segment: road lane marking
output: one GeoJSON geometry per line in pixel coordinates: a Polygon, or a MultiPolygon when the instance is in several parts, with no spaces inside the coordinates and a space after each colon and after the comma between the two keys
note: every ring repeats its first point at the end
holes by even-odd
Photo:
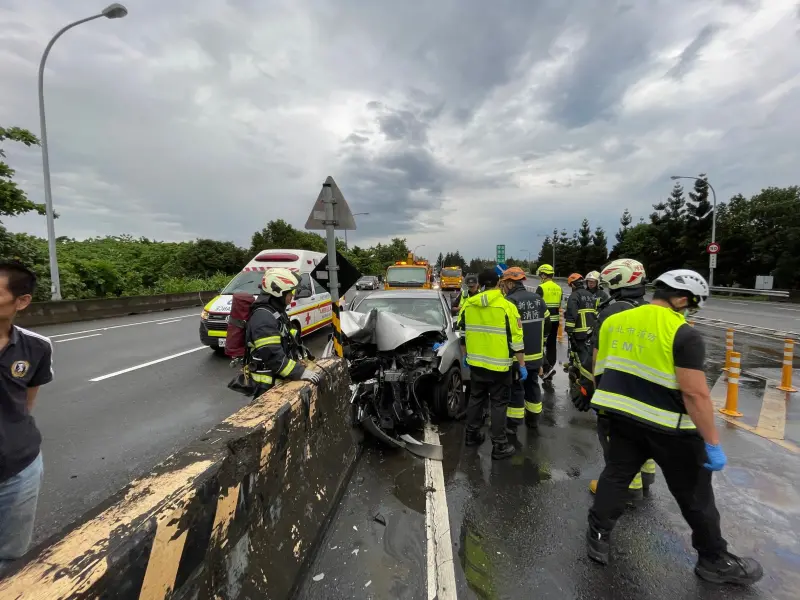
{"type": "Polygon", "coordinates": [[[176,319],[169,320],[165,321],[161,321],[155,323],[158,325],[178,322],[182,319],[180,318],[178,318],[176,319]]]}
{"type": "MultiPolygon", "coordinates": [[[[87,333],[91,333],[99,331],[106,331],[115,329],[160,322],[164,320],[163,316],[161,319],[127,324],[111,326],[67,333],[48,335],[49,338],[63,337],[87,333]]],[[[199,313],[197,314],[187,315],[174,318],[175,320],[179,320],[191,317],[197,317],[199,313]]]]}
{"type": "Polygon", "coordinates": [[[55,343],[60,343],[72,341],[89,338],[100,336],[102,336],[101,332],[96,334],[86,335],[73,338],[63,339],[59,340],[55,340],[55,343]]]}
{"type": "Polygon", "coordinates": [[[171,355],[131,367],[105,375],[90,379],[89,382],[97,382],[136,370],[144,368],[194,352],[208,348],[205,345],[171,355]]]}
{"type": "MultiPolygon", "coordinates": [[[[427,565],[427,600],[456,600],[456,590],[449,517],[445,491],[442,462],[425,458],[426,521],[427,565]]],[[[429,422],[425,427],[424,442],[431,444],[440,444],[439,436],[429,422]]]]}

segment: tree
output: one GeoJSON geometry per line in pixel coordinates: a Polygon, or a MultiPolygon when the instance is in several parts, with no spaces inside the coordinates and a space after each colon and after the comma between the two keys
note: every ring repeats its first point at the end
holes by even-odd
{"type": "Polygon", "coordinates": [[[551,264],[553,261],[553,244],[551,236],[546,236],[543,241],[537,261],[537,265],[547,264],[551,264]]]}
{"type": "Polygon", "coordinates": [[[612,249],[611,253],[608,258],[613,259],[622,257],[620,250],[621,245],[623,244],[628,231],[632,222],[632,216],[627,208],[626,208],[623,213],[622,217],[620,219],[620,223],[621,227],[615,235],[616,243],[612,249]]]}
{"type": "Polygon", "coordinates": [[[440,252],[438,255],[436,266],[440,269],[444,266],[444,258],[442,253],[440,252]]]}
{"type": "Polygon", "coordinates": [[[266,249],[298,249],[322,252],[327,252],[327,244],[325,238],[318,234],[298,230],[282,219],[278,219],[269,222],[265,228],[253,234],[251,244],[250,255],[255,255],[259,252],[266,249]]]}
{"type": "Polygon", "coordinates": [[[171,262],[172,272],[175,276],[194,277],[209,277],[217,273],[223,273],[232,275],[238,273],[250,258],[246,252],[231,242],[226,242],[207,239],[199,239],[182,246],[180,250],[175,254],[171,262]]]}
{"type": "MultiPolygon", "coordinates": [[[[4,150],[0,145],[0,217],[7,216],[16,216],[34,211],[44,215],[46,211],[45,205],[31,202],[25,193],[12,179],[15,172],[4,160],[6,156],[4,150]]],[[[30,131],[16,127],[7,129],[0,126],[0,143],[7,140],[23,144],[28,147],[39,144],[38,140],[30,131]]]]}
{"type": "Polygon", "coordinates": [[[708,200],[709,188],[705,174],[700,174],[698,179],[694,183],[694,189],[689,194],[689,199],[686,204],[686,219],[684,237],[682,244],[686,251],[686,266],[704,274],[708,274],[708,257],[706,249],[711,240],[712,216],[712,205],[708,200]]]}
{"type": "Polygon", "coordinates": [[[584,274],[590,270],[587,267],[591,243],[592,245],[592,231],[588,219],[584,218],[582,222],[577,236],[579,248],[576,259],[576,268],[579,273],[584,274]]]}
{"type": "Polygon", "coordinates": [[[598,270],[607,262],[608,258],[607,240],[605,236],[605,232],[603,228],[598,226],[595,230],[592,236],[592,243],[588,250],[585,269],[588,271],[594,270],[598,270]]]}

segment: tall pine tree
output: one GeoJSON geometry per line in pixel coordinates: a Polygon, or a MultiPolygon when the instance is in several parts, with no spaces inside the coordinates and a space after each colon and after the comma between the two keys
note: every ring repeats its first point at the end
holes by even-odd
{"type": "Polygon", "coordinates": [[[686,220],[684,240],[682,244],[686,251],[686,267],[696,270],[704,275],[708,275],[708,258],[706,252],[706,248],[711,239],[712,217],[712,205],[709,201],[709,189],[706,174],[700,174],[699,179],[695,180],[694,189],[689,194],[689,199],[686,205],[686,220]]]}
{"type": "Polygon", "coordinates": [[[587,269],[590,248],[592,241],[592,231],[588,219],[584,218],[579,229],[577,237],[579,246],[575,266],[578,272],[584,275],[587,269]]]}
{"type": "Polygon", "coordinates": [[[598,270],[607,262],[608,258],[607,240],[605,236],[605,232],[603,228],[598,226],[595,230],[592,236],[592,244],[589,248],[585,270],[587,271],[598,270]]]}
{"type": "Polygon", "coordinates": [[[625,238],[630,228],[632,221],[632,215],[626,207],[620,219],[620,228],[616,234],[615,233],[616,242],[608,258],[613,260],[621,257],[624,252],[624,244],[625,238]]]}

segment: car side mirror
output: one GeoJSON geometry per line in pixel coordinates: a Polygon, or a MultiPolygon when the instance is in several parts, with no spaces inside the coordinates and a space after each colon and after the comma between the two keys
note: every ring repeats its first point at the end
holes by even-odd
{"type": "Polygon", "coordinates": [[[300,289],[299,289],[295,296],[296,299],[302,299],[311,297],[312,294],[310,289],[306,288],[302,288],[300,289]]]}

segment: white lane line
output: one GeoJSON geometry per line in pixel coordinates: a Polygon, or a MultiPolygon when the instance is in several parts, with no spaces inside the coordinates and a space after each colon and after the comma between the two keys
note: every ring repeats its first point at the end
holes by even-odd
{"type": "Polygon", "coordinates": [[[102,334],[98,333],[97,334],[87,335],[67,339],[55,340],[55,343],[59,343],[72,341],[89,338],[100,336],[102,336],[102,334]]]}
{"type": "Polygon", "coordinates": [[[207,348],[206,346],[202,346],[181,352],[161,358],[128,368],[105,375],[90,379],[89,382],[96,382],[100,381],[123,374],[157,364],[175,358],[207,348]]]}
{"type": "MultiPolygon", "coordinates": [[[[442,462],[425,458],[426,519],[427,567],[427,584],[428,600],[457,600],[449,516],[446,500],[442,462]]],[[[424,442],[432,444],[440,444],[439,436],[430,424],[426,424],[425,429],[424,442]]]]}
{"type": "MultiPolygon", "coordinates": [[[[154,323],[158,323],[164,319],[163,316],[161,319],[120,325],[111,326],[93,329],[67,333],[48,335],[49,338],[63,337],[95,332],[100,331],[106,331],[121,328],[154,323]]],[[[174,318],[174,320],[179,320],[191,317],[198,317],[199,313],[195,314],[174,318]]]]}
{"type": "Polygon", "coordinates": [[[158,325],[178,322],[181,320],[179,317],[178,319],[174,319],[165,321],[161,321],[155,323],[158,325]]]}

